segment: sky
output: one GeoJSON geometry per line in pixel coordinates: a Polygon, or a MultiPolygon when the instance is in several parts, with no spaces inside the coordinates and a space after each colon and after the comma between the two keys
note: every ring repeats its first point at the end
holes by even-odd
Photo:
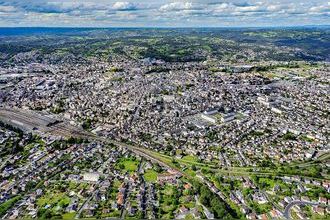
{"type": "Polygon", "coordinates": [[[330,0],[306,0],[302,1],[294,0],[234,0],[230,1],[224,0],[138,0],[119,1],[105,0],[52,0],[48,1],[42,0],[0,0],[0,26],[3,27],[240,27],[291,26],[314,25],[330,25],[330,0]]]}

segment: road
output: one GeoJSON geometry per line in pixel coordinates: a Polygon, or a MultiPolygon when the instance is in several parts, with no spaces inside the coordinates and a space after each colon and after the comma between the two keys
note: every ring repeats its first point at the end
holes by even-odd
{"type": "Polygon", "coordinates": [[[318,157],[310,161],[305,162],[297,164],[293,164],[290,166],[298,166],[304,168],[302,167],[306,167],[314,165],[318,163],[319,162],[330,160],[330,154],[329,152],[321,154],[319,157],[318,157]]]}
{"type": "Polygon", "coordinates": [[[80,216],[85,207],[92,199],[92,198],[100,191],[96,190],[89,196],[89,198],[85,200],[83,204],[77,212],[76,217],[75,215],[75,219],[79,219],[80,216]]]}
{"type": "Polygon", "coordinates": [[[293,206],[298,205],[317,205],[320,203],[316,202],[307,202],[298,200],[294,200],[296,201],[293,201],[286,206],[283,214],[286,219],[292,219],[291,217],[290,210],[293,206]]]}
{"type": "Polygon", "coordinates": [[[1,163],[0,167],[0,171],[4,168],[6,168],[4,167],[8,164],[6,163],[11,160],[14,156],[11,156],[9,157],[1,163]]]}
{"type": "Polygon", "coordinates": [[[267,193],[268,192],[263,191],[265,190],[260,190],[260,191],[272,205],[277,208],[282,215],[283,215],[285,214],[281,211],[281,207],[275,202],[271,199],[267,193]]]}

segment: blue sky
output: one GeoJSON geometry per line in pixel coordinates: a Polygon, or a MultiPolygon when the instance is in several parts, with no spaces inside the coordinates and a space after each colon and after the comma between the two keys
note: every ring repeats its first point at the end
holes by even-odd
{"type": "Polygon", "coordinates": [[[320,0],[307,0],[303,1],[291,0],[252,0],[248,1],[240,0],[227,1],[205,0],[139,0],[123,1],[101,0],[52,0],[48,1],[42,0],[0,0],[0,26],[6,27],[23,26],[64,27],[179,27],[214,27],[237,26],[286,26],[309,25],[330,25],[330,1],[320,0]]]}

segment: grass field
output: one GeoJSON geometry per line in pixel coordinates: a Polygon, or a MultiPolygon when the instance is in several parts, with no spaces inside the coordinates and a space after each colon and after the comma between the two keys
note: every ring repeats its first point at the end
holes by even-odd
{"type": "Polygon", "coordinates": [[[71,220],[75,218],[76,213],[74,212],[70,213],[66,213],[62,215],[62,218],[65,220],[71,220]]]}
{"type": "Polygon", "coordinates": [[[53,205],[58,204],[60,204],[58,205],[63,206],[70,203],[70,198],[69,198],[63,193],[47,193],[39,199],[37,200],[37,204],[39,207],[43,207],[47,205],[55,206],[53,205]]]}
{"type": "Polygon", "coordinates": [[[144,176],[145,180],[145,181],[150,182],[156,182],[157,180],[158,173],[156,171],[149,169],[145,172],[144,176]]]}
{"type": "Polygon", "coordinates": [[[138,162],[129,160],[128,161],[124,161],[123,164],[124,165],[126,170],[129,171],[135,171],[137,170],[138,162]]]}
{"type": "Polygon", "coordinates": [[[198,162],[198,160],[195,156],[187,155],[183,157],[182,160],[189,162],[198,162]]]}
{"type": "Polygon", "coordinates": [[[103,219],[108,218],[119,218],[120,216],[120,210],[114,210],[112,211],[108,214],[106,214],[102,215],[102,218],[105,218],[103,219]]]}
{"type": "Polygon", "coordinates": [[[186,169],[185,172],[185,174],[186,172],[189,176],[194,177],[196,176],[196,172],[191,169],[186,169]]]}
{"type": "Polygon", "coordinates": [[[124,158],[126,159],[122,159],[118,162],[117,167],[117,168],[122,169],[119,167],[121,167],[126,171],[130,173],[132,173],[136,171],[137,171],[139,162],[135,160],[127,158],[128,159],[124,158]]]}
{"type": "Polygon", "coordinates": [[[113,188],[117,188],[116,189],[120,187],[121,183],[118,179],[115,179],[113,182],[113,188]]]}

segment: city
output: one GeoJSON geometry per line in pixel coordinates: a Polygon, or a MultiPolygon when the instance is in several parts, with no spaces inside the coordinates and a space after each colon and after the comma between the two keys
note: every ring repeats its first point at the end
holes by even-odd
{"type": "MultiPolygon", "coordinates": [[[[329,26],[219,28],[215,27],[171,28],[93,28],[81,27],[77,28],[29,27],[4,27],[0,24],[0,219],[330,219],[330,67],[329,26]]],[[[75,5],[74,9],[65,9],[65,4],[46,3],[48,12],[34,9],[34,3],[29,7],[0,0],[0,13],[11,13],[10,8],[53,16],[58,13],[70,15],[78,10],[102,10],[100,5],[75,5]]],[[[154,9],[127,2],[116,2],[108,9],[126,13],[142,10],[152,10],[162,13],[171,9],[179,11],[198,11],[203,3],[167,4],[154,9]]],[[[245,5],[211,3],[225,8],[224,13],[235,6],[243,12],[265,4],[245,5]]],[[[276,12],[268,8],[262,11],[276,12]]]]}

